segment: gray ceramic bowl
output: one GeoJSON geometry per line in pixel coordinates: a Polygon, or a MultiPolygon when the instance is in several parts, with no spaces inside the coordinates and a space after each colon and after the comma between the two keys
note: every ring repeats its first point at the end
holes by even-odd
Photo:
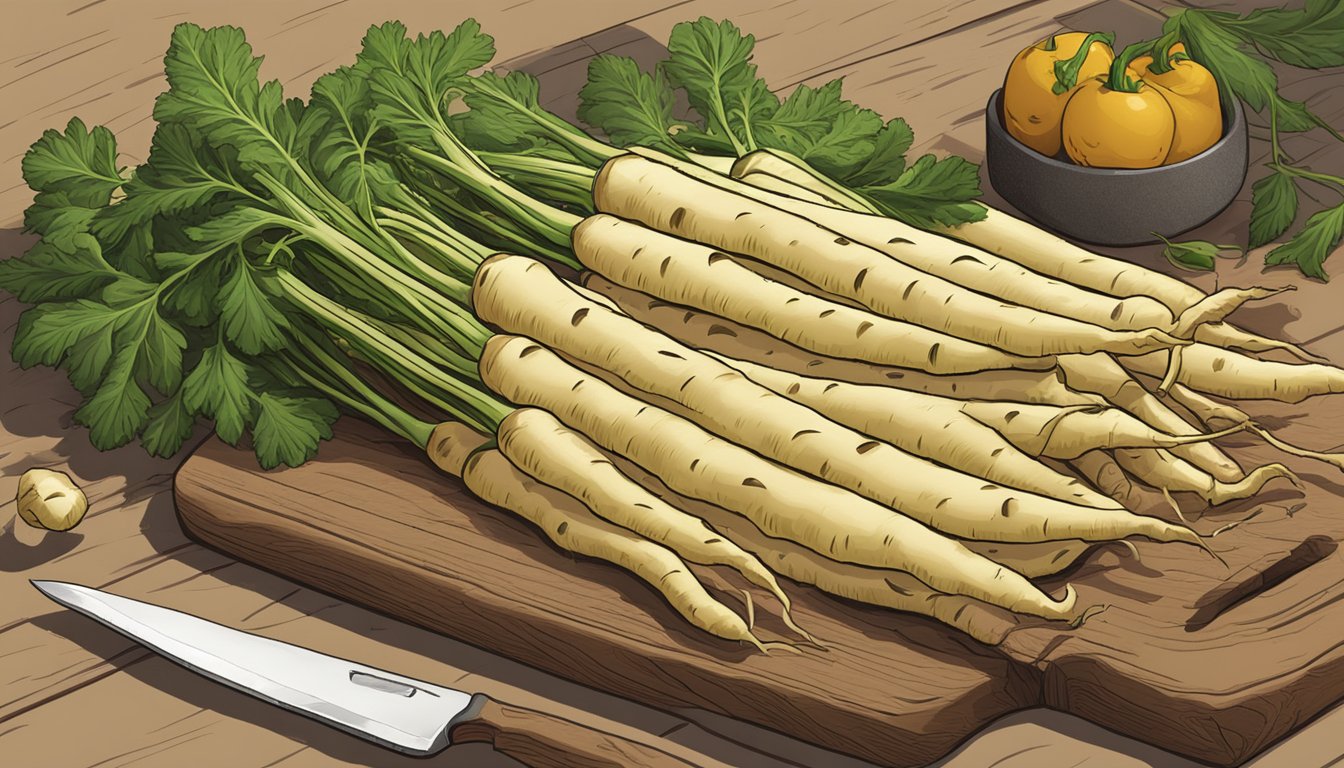
{"type": "Polygon", "coordinates": [[[1148,169],[1105,169],[1080,166],[1064,159],[1045,157],[1017,141],[1004,128],[1001,99],[1001,89],[992,94],[986,112],[986,163],[991,185],[1004,199],[1039,224],[1064,235],[1090,243],[1102,245],[1132,245],[1156,242],[1152,232],[1170,237],[1199,226],[1221,212],[1237,196],[1245,179],[1248,163],[1247,128],[1239,100],[1224,103],[1224,136],[1204,153],[1175,164],[1148,169]]]}

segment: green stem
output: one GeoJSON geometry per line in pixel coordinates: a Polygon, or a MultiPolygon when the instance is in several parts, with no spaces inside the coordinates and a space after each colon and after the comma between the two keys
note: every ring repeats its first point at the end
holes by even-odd
{"type": "MultiPolygon", "coordinates": [[[[359,355],[385,375],[426,401],[479,430],[492,433],[500,421],[511,409],[483,390],[473,361],[463,359],[462,368],[451,369],[454,375],[428,361],[419,353],[384,333],[374,324],[316,292],[292,274],[282,272],[279,277],[288,298],[314,320],[349,342],[359,355]]],[[[473,360],[481,354],[478,348],[467,350],[473,360]]]]}
{"type": "Polygon", "coordinates": [[[1293,176],[1314,181],[1330,188],[1337,193],[1344,194],[1344,177],[1321,173],[1280,162],[1276,160],[1268,165],[1275,170],[1293,176]]]}
{"type": "MultiPolygon", "coordinates": [[[[303,350],[303,354],[295,354],[289,350],[282,351],[277,357],[288,365],[289,372],[308,386],[317,390],[348,409],[398,435],[424,449],[434,428],[433,424],[416,417],[384,396],[357,376],[350,367],[346,358],[326,339],[315,339],[306,334],[299,334],[294,340],[295,346],[303,350]]],[[[280,374],[273,365],[272,372],[280,374]]]]}
{"type": "Polygon", "coordinates": [[[1112,90],[1133,93],[1137,92],[1143,83],[1142,79],[1133,79],[1128,76],[1127,69],[1133,59],[1150,50],[1152,45],[1151,41],[1142,41],[1126,47],[1122,52],[1113,62],[1105,85],[1112,90]]]}
{"type": "Polygon", "coordinates": [[[1093,43],[1102,42],[1109,46],[1114,45],[1114,35],[1110,33],[1091,33],[1082,42],[1077,52],[1068,59],[1054,62],[1054,72],[1056,81],[1052,87],[1053,94],[1061,95],[1073,89],[1077,84],[1078,76],[1082,66],[1090,55],[1093,43]]]}

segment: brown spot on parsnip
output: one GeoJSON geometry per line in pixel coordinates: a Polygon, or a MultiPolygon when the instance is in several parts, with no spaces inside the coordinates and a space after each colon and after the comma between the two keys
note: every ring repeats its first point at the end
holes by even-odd
{"type": "Polygon", "coordinates": [[[1005,424],[1011,423],[1021,412],[1014,410],[1006,413],[1004,417],[1005,424]]]}
{"type": "Polygon", "coordinates": [[[664,258],[660,265],[659,269],[660,277],[665,277],[668,268],[669,268],[672,258],[669,256],[664,258]]]}
{"type": "Polygon", "coordinates": [[[890,244],[915,244],[912,240],[902,237],[894,237],[886,241],[890,244]]]}
{"type": "Polygon", "coordinates": [[[910,283],[906,287],[902,294],[902,300],[908,300],[908,299],[917,283],[920,281],[915,280],[910,283]]]}
{"type": "Polygon", "coordinates": [[[677,207],[670,217],[670,225],[673,227],[679,227],[684,219],[687,210],[683,207],[677,207]]]}
{"type": "Polygon", "coordinates": [[[813,434],[820,434],[819,430],[804,429],[798,431],[792,436],[792,440],[796,440],[801,437],[806,435],[813,434]]]}
{"type": "Polygon", "coordinates": [[[719,324],[715,324],[710,326],[707,332],[707,336],[724,335],[736,338],[737,336],[736,332],[730,328],[719,324]]]}
{"type": "Polygon", "coordinates": [[[876,441],[866,441],[855,448],[857,454],[863,455],[880,446],[880,443],[876,441]]]}
{"type": "Polygon", "coordinates": [[[836,382],[829,382],[825,387],[823,391],[825,393],[827,393],[838,386],[840,385],[836,382]]]}
{"type": "Polygon", "coordinates": [[[743,211],[735,215],[734,220],[740,219],[748,215],[750,215],[751,211],[743,211]]]}
{"type": "Polygon", "coordinates": [[[708,257],[707,264],[712,265],[721,261],[730,259],[731,257],[727,254],[721,252],[715,251],[708,257]]]}
{"type": "Polygon", "coordinates": [[[951,264],[955,264],[964,261],[970,261],[983,266],[983,262],[979,259],[972,255],[966,254],[957,257],[952,260],[951,264]]]}
{"type": "Polygon", "coordinates": [[[578,326],[581,321],[589,314],[590,310],[587,308],[581,308],[573,314],[570,321],[572,326],[578,326]]]}
{"type": "Polygon", "coordinates": [[[873,323],[869,321],[862,321],[856,329],[856,338],[861,337],[865,332],[873,327],[873,323]]]}
{"type": "Polygon", "coordinates": [[[900,595],[910,597],[913,593],[903,587],[899,586],[890,579],[886,578],[884,580],[890,589],[900,595]]]}
{"type": "Polygon", "coordinates": [[[542,350],[541,346],[534,344],[526,347],[519,353],[519,358],[522,358],[534,353],[542,350]]]}
{"type": "Polygon", "coordinates": [[[791,247],[796,246],[799,244],[799,240],[795,239],[794,239],[790,241],[788,245],[791,247]]]}
{"type": "Polygon", "coordinates": [[[787,391],[787,393],[791,395],[796,394],[800,391],[801,387],[800,384],[796,383],[791,384],[787,391]]]}
{"type": "Polygon", "coordinates": [[[935,509],[941,508],[952,499],[949,496],[939,501],[935,507],[935,509]]]}
{"type": "Polygon", "coordinates": [[[1221,357],[1217,357],[1212,361],[1211,367],[1214,372],[1220,372],[1224,368],[1226,364],[1226,360],[1221,357]]]}
{"type": "Polygon", "coordinates": [[[696,458],[691,461],[689,468],[692,472],[695,470],[700,462],[700,459],[696,458]]]}
{"type": "Polygon", "coordinates": [[[842,246],[849,245],[850,241],[842,236],[838,236],[834,241],[835,243],[842,246]]]}
{"type": "Polygon", "coordinates": [[[827,309],[819,313],[819,318],[824,318],[834,314],[835,310],[831,309],[827,309]]]}
{"type": "Polygon", "coordinates": [[[935,363],[940,349],[940,343],[934,343],[930,348],[928,354],[928,362],[931,364],[935,363]]]}
{"type": "Polygon", "coordinates": [[[885,377],[891,380],[898,380],[904,378],[905,374],[895,371],[889,371],[885,373],[885,377]]]}
{"type": "Polygon", "coordinates": [[[1110,319],[1114,320],[1118,320],[1122,313],[1123,309],[1123,304],[1117,302],[1114,308],[1110,314],[1110,319]]]}
{"type": "Polygon", "coordinates": [[[865,268],[857,274],[853,284],[853,288],[855,291],[859,291],[863,283],[869,270],[868,268],[865,268]]]}
{"type": "Polygon", "coordinates": [[[800,298],[798,297],[793,297],[786,300],[785,304],[791,304],[796,302],[800,300],[800,298]]]}
{"type": "Polygon", "coordinates": [[[1004,501],[1001,507],[1000,512],[1001,516],[1005,517],[1009,517],[1012,510],[1012,505],[1015,499],[1009,498],[1004,501]]]}
{"type": "Polygon", "coordinates": [[[742,482],[743,486],[765,489],[766,487],[761,481],[753,477],[747,477],[742,482]]]}
{"type": "Polygon", "coordinates": [[[680,360],[684,360],[685,358],[678,354],[674,352],[666,350],[659,350],[658,354],[668,357],[680,360]]]}
{"type": "Polygon", "coordinates": [[[561,522],[557,528],[557,533],[560,535],[564,535],[569,527],[569,524],[566,520],[565,522],[561,522]]]}

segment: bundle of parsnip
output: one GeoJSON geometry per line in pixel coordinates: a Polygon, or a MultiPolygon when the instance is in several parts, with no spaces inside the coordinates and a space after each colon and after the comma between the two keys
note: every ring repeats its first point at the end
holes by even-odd
{"type": "MultiPolygon", "coordinates": [[[[370,29],[356,63],[319,78],[308,101],[283,99],[278,83],[258,83],[258,64],[239,29],[179,26],[164,62],[170,89],[155,103],[156,133],[148,161],[125,175],[110,132],[72,121],[64,133],[49,130],[24,159],[25,178],[38,194],[26,224],[43,238],[26,256],[0,264],[0,285],[28,302],[12,350],[21,365],[62,365],[87,399],[76,415],[100,449],[139,439],[152,453],[173,454],[201,418],[234,445],[248,435],[263,467],[308,461],[341,411],[376,423],[412,442],[479,496],[532,522],[559,547],[614,563],[643,579],[692,625],[725,640],[795,650],[797,640],[763,639],[751,593],[768,594],[796,638],[817,642],[790,618],[789,580],[870,605],[929,615],[987,643],[999,641],[1017,613],[1076,624],[1089,613],[1070,586],[1054,597],[1030,580],[1066,570],[1096,543],[1137,538],[1208,548],[1202,537],[1161,510],[1127,510],[1104,480],[1127,475],[1164,490],[1195,492],[1211,503],[1249,496],[1289,471],[1276,464],[1245,471],[1210,441],[1232,432],[1256,431],[1286,450],[1338,462],[1282,443],[1231,404],[1207,396],[1296,399],[1344,387],[1344,373],[1328,365],[1272,362],[1253,355],[1292,346],[1243,332],[1221,320],[1241,303],[1270,293],[1256,288],[1206,295],[1176,280],[1080,251],[1021,222],[954,195],[933,194],[955,163],[916,161],[879,200],[904,201],[908,221],[882,216],[861,188],[825,176],[796,156],[751,150],[764,143],[726,122],[698,130],[701,150],[727,130],[740,157],[714,158],[670,144],[628,153],[600,142],[538,107],[536,83],[526,76],[469,75],[493,57],[493,42],[470,20],[451,32],[411,37],[395,22],[370,29]],[[706,567],[743,587],[745,615],[729,608],[705,584],[706,567]]],[[[674,32],[673,56],[726,30],[703,20],[674,32]]],[[[896,162],[887,138],[854,162],[896,162]]],[[[726,100],[697,91],[690,100],[700,110],[726,100]]]]}

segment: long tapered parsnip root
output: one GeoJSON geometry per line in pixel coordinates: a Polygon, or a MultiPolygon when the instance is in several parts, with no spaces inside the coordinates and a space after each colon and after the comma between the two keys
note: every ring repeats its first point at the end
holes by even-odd
{"type": "Polygon", "coordinates": [[[488,341],[480,364],[485,384],[513,402],[543,408],[608,451],[623,456],[652,473],[677,492],[741,514],[770,536],[788,539],[835,560],[906,571],[936,590],[975,597],[1011,610],[1049,618],[1072,618],[1077,595],[1071,590],[1061,601],[1054,601],[1021,576],[967,549],[963,544],[838,486],[818,481],[771,462],[688,421],[622,393],[566,363],[539,343],[523,337],[495,336],[488,341]]]}
{"type": "MultiPolygon", "coordinates": [[[[1054,574],[1068,567],[1097,543],[1078,540],[1057,540],[1027,543],[963,540],[963,544],[969,549],[1007,567],[1020,574],[1029,578],[1054,574]]],[[[672,400],[635,389],[611,372],[561,356],[566,363],[604,383],[623,394],[687,420],[694,422],[694,413],[672,400]]],[[[1103,497],[1095,497],[1101,506],[1117,507],[1115,503],[1103,497]]]]}
{"type": "MultiPolygon", "coordinates": [[[[1166,306],[1171,316],[1178,316],[1207,297],[1200,289],[1165,274],[1126,261],[1096,254],[982,202],[986,210],[985,219],[952,227],[934,227],[934,232],[963,242],[1012,261],[1032,271],[1095,292],[1119,298],[1151,298],[1166,306]]],[[[733,175],[742,174],[752,188],[861,213],[878,214],[878,209],[862,197],[838,185],[795,158],[789,158],[771,150],[753,152],[735,162],[733,175]]],[[[1196,328],[1194,340],[1216,346],[1256,352],[1284,350],[1308,362],[1325,362],[1322,358],[1294,344],[1253,334],[1225,322],[1209,322],[1196,328]]],[[[699,180],[741,193],[743,189],[717,172],[652,149],[632,147],[627,151],[676,169],[699,180]]]]}
{"type": "Polygon", "coordinates": [[[775,648],[792,648],[786,644],[763,642],[755,636],[742,618],[712,597],[680,559],[668,549],[597,517],[576,499],[558,490],[535,481],[516,468],[495,449],[472,453],[461,466],[462,478],[467,487],[482,500],[508,510],[533,524],[562,549],[612,563],[636,575],[657,590],[672,607],[694,626],[720,638],[748,643],[766,653],[775,648]]]}
{"type": "Polygon", "coordinates": [[[1273,479],[1284,478],[1297,485],[1299,481],[1294,473],[1282,464],[1270,464],[1255,468],[1238,482],[1226,483],[1217,480],[1194,465],[1163,449],[1121,449],[1113,452],[1117,463],[1130,475],[1147,485],[1166,491],[1177,491],[1195,493],[1211,505],[1216,505],[1253,496],[1273,479]]]}
{"type": "Polygon", "coordinates": [[[891,387],[932,394],[969,399],[1009,398],[1026,402],[1038,402],[1062,405],[1105,404],[1104,397],[1075,392],[1064,385],[1056,371],[993,370],[970,375],[932,375],[916,370],[874,365],[857,361],[814,355],[756,330],[707,313],[687,309],[615,284],[600,275],[588,271],[583,276],[583,285],[607,300],[614,302],[621,312],[642,323],[656,328],[691,348],[715,352],[725,357],[819,378],[891,387]]]}
{"type": "Polygon", "coordinates": [[[668,233],[754,258],[792,273],[826,291],[853,299],[879,313],[1028,357],[1103,350],[1133,355],[1184,343],[1159,330],[1116,331],[1021,306],[1009,305],[913,268],[802,217],[687,176],[670,167],[632,154],[610,159],[599,172],[592,188],[598,210],[636,221],[668,233]]]}
{"type": "Polygon", "coordinates": [[[741,361],[719,358],[756,383],[820,413],[834,421],[887,442],[906,451],[1009,488],[1016,488],[1056,499],[1101,508],[1120,509],[1114,501],[1092,491],[1075,478],[1066,477],[1020,451],[996,431],[962,412],[963,401],[883,387],[859,385],[803,376],[741,361]]]}
{"type": "Polygon", "coordinates": [[[1120,408],[1088,406],[1063,407],[994,401],[966,402],[960,410],[993,428],[1026,454],[1066,460],[1075,458],[1090,450],[1124,448],[1170,448],[1212,440],[1243,431],[1244,427],[1239,425],[1216,432],[1173,435],[1155,429],[1120,408]]]}
{"type": "Polygon", "coordinates": [[[1171,398],[1191,413],[1207,429],[1222,429],[1248,422],[1252,419],[1247,413],[1233,405],[1220,402],[1177,383],[1172,386],[1168,393],[1171,398]]]}
{"type": "MultiPolygon", "coordinates": [[[[749,195],[764,203],[797,214],[858,242],[876,249],[905,264],[970,289],[1009,302],[1113,329],[1138,329],[1152,327],[1170,329],[1175,321],[1170,310],[1158,301],[1141,295],[1120,298],[1083,289],[1032,271],[1012,261],[957,240],[913,227],[895,219],[845,207],[851,200],[834,200],[829,204],[803,200],[783,189],[749,195]]],[[[801,186],[815,180],[807,171],[769,151],[759,151],[738,160],[733,173],[747,183],[751,181],[738,175],[744,171],[767,172],[801,186]]],[[[810,192],[821,192],[821,187],[811,187],[810,192]]]]}
{"type": "Polygon", "coordinates": [[[1322,461],[1344,470],[1344,453],[1336,451],[1320,451],[1309,449],[1284,441],[1255,422],[1248,413],[1232,405],[1216,401],[1177,383],[1169,394],[1207,427],[1214,429],[1229,424],[1233,426],[1226,431],[1238,428],[1254,433],[1276,448],[1290,455],[1322,461]]]}
{"type": "Polygon", "coordinates": [[[964,632],[980,642],[997,645],[1019,621],[1015,614],[972,598],[935,591],[905,571],[874,568],[831,560],[793,542],[766,535],[745,518],[711,504],[677,494],[652,474],[630,462],[617,458],[618,466],[633,479],[670,503],[704,520],[717,531],[761,559],[782,576],[840,597],[862,603],[928,616],[964,632]]]}
{"type": "Polygon", "coordinates": [[[768,279],[742,265],[739,259],[706,246],[682,240],[603,213],[587,218],[574,228],[572,238],[575,255],[586,267],[622,285],[677,304],[697,308],[764,331],[791,344],[822,354],[945,374],[1008,368],[1044,369],[1054,366],[1051,358],[1030,359],[1009,355],[999,350],[827,300],[768,279]]]}
{"type": "Polygon", "coordinates": [[[811,636],[796,626],[791,619],[791,603],[771,572],[754,557],[731,542],[715,536],[702,521],[668,505],[625,477],[598,449],[581,436],[567,429],[552,414],[533,408],[522,408],[512,412],[500,423],[497,434],[499,450],[510,462],[538,480],[579,499],[596,515],[670,549],[683,559],[697,564],[729,566],[752,583],[772,593],[783,606],[785,623],[810,640],[811,636]]]}
{"type": "MultiPolygon", "coordinates": [[[[1193,390],[1231,399],[1266,399],[1294,403],[1316,395],[1344,393],[1344,369],[1316,363],[1291,364],[1253,358],[1243,354],[1205,344],[1194,344],[1183,350],[1182,362],[1175,380],[1193,390]]],[[[1124,361],[1132,370],[1151,376],[1163,376],[1168,368],[1168,356],[1165,351],[1158,354],[1138,356],[1124,361]]]]}
{"type": "MultiPolygon", "coordinates": [[[[1197,288],[1178,279],[1124,260],[1110,258],[1087,250],[1002,211],[987,206],[987,216],[981,221],[937,229],[942,234],[978,246],[1033,270],[1088,289],[1119,297],[1150,296],[1165,304],[1176,316],[1204,300],[1205,294],[1197,288]]],[[[1194,340],[1221,347],[1241,349],[1252,352],[1264,352],[1277,349],[1287,351],[1305,361],[1320,361],[1319,357],[1294,344],[1257,335],[1224,322],[1201,325],[1195,333],[1194,340]]]]}
{"type": "MultiPolygon", "coordinates": [[[[750,195],[765,202],[811,219],[917,267],[966,286],[1023,305],[1065,315],[1113,329],[1163,328],[1180,338],[1254,351],[1285,350],[1311,363],[1324,360],[1290,343],[1260,337],[1223,324],[1224,318],[1246,301],[1265,298],[1294,287],[1275,289],[1226,289],[1207,297],[1191,286],[1171,285],[1172,278],[1150,271],[1154,281],[1188,298],[1168,305],[1143,293],[1119,292],[1110,284],[1072,280],[1061,284],[1035,271],[1034,252],[1015,259],[977,240],[959,238],[965,245],[981,245],[995,252],[981,251],[947,266],[947,259],[936,259],[936,247],[922,247],[929,234],[884,216],[864,198],[830,181],[795,157],[773,150],[756,150],[734,163],[733,176],[768,193],[750,195]],[[983,265],[985,273],[999,271],[997,282],[974,274],[974,266],[983,265]],[[1006,265],[1016,265],[1023,273],[1016,273],[1006,265]],[[955,263],[962,263],[964,269],[954,272],[955,263]],[[912,260],[907,253],[919,247],[912,260]]],[[[1134,265],[1100,257],[1037,229],[1043,237],[1037,246],[1077,252],[1072,263],[1061,268],[1079,269],[1099,261],[1120,270],[1136,269],[1134,265]]],[[[1012,230],[1017,220],[1005,221],[1002,213],[988,207],[989,225],[979,221],[956,228],[939,230],[945,235],[1001,227],[1012,230]]],[[[1174,347],[1168,378],[1173,378],[1180,363],[1179,347],[1174,347]]],[[[674,159],[654,157],[686,171],[687,165],[674,159]]],[[[743,189],[719,183],[723,187],[748,194],[743,189]]],[[[708,181],[716,179],[697,172],[696,177],[708,181]]]]}
{"type": "Polygon", "coordinates": [[[947,533],[965,538],[1020,542],[1066,539],[1103,540],[1139,535],[1163,541],[1199,542],[1197,535],[1187,529],[1119,510],[1098,509],[998,486],[933,463],[838,424],[755,383],[736,370],[576,294],[538,262],[523,257],[495,255],[481,265],[472,291],[477,315],[508,332],[526,334],[563,353],[616,374],[641,391],[668,398],[689,409],[701,426],[778,462],[853,490],[947,533]]]}
{"type": "MultiPolygon", "coordinates": [[[[1109,402],[1129,412],[1151,426],[1169,434],[1192,434],[1194,428],[1136,381],[1108,354],[1064,356],[1058,359],[1058,366],[1070,388],[1099,394],[1109,402]]],[[[1245,474],[1232,458],[1211,443],[1199,442],[1171,448],[1172,452],[1194,464],[1223,482],[1239,482],[1245,474]]]]}

